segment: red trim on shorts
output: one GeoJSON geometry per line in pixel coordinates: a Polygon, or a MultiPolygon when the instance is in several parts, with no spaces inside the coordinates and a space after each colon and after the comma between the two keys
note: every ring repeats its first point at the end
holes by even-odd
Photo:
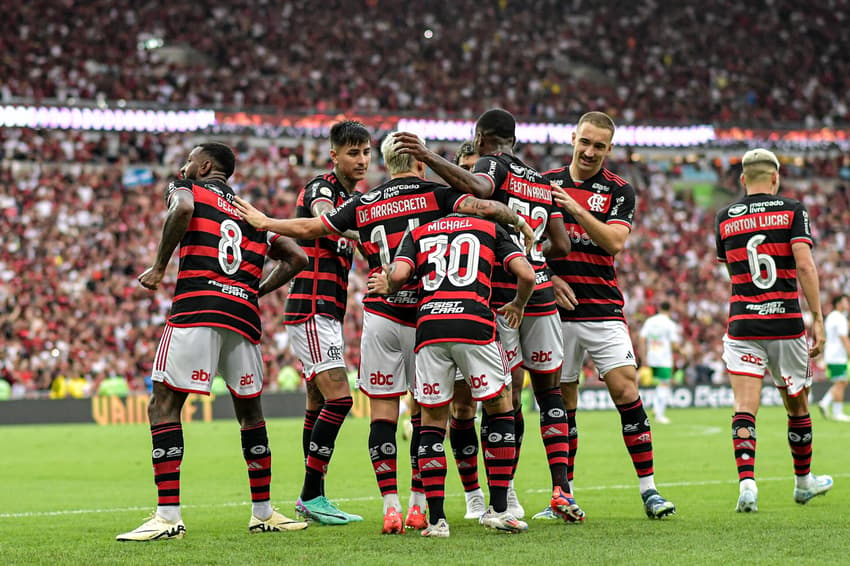
{"type": "Polygon", "coordinates": [[[241,399],[246,399],[255,398],[261,395],[262,393],[262,389],[256,393],[248,395],[241,395],[237,393],[228,385],[228,389],[231,393],[234,396],[241,399]]]}
{"type": "Polygon", "coordinates": [[[173,331],[173,327],[166,324],[160,343],[160,349],[157,351],[154,369],[158,371],[165,371],[167,363],[167,353],[173,331]]]}
{"type": "Polygon", "coordinates": [[[472,397],[474,401],[479,401],[483,402],[491,399],[496,397],[502,393],[506,386],[504,383],[503,386],[496,392],[488,396],[480,398],[472,397]]]}
{"type": "MultiPolygon", "coordinates": [[[[536,370],[523,365],[523,368],[531,373],[533,372],[539,375],[549,375],[559,373],[562,371],[563,363],[555,369],[546,371],[536,370]]],[[[617,366],[620,367],[628,367],[626,366],[617,366]]]]}
{"type": "Polygon", "coordinates": [[[156,380],[152,380],[164,385],[168,388],[172,390],[187,393],[191,393],[204,395],[209,396],[211,392],[207,391],[187,389],[179,388],[171,384],[164,380],[160,381],[156,380]]]}
{"type": "Polygon", "coordinates": [[[746,373],[742,372],[738,372],[730,370],[727,367],[727,371],[731,374],[734,375],[738,375],[757,378],[758,379],[764,379],[765,375],[763,373],[762,375],[746,373]]]}
{"type": "Polygon", "coordinates": [[[407,394],[407,390],[401,393],[383,394],[385,395],[370,394],[366,391],[361,386],[357,388],[368,398],[385,399],[401,397],[407,394]]]}
{"type": "Polygon", "coordinates": [[[422,401],[417,401],[417,403],[421,406],[430,408],[441,407],[445,406],[451,403],[453,399],[450,399],[447,401],[435,404],[431,404],[420,402],[422,401]]]}

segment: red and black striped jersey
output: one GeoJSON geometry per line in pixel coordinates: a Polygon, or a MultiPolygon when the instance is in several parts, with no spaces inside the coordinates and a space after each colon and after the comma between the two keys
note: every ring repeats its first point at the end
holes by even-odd
{"type": "MultiPolygon", "coordinates": [[[[450,187],[412,176],[393,179],[364,194],[355,195],[341,206],[322,216],[323,221],[333,231],[340,234],[353,229],[359,232],[362,249],[366,254],[371,273],[390,263],[406,231],[440,218],[455,211],[459,203],[469,196],[450,187]]],[[[390,296],[367,295],[363,302],[365,310],[409,326],[415,326],[418,300],[416,281],[412,281],[390,296]]]]}
{"type": "Polygon", "coordinates": [[[188,180],[176,180],[169,184],[165,198],[168,204],[176,190],[184,190],[192,193],[194,200],[194,212],[186,233],[180,243],[178,279],[168,324],[178,327],[211,326],[231,329],[257,344],[262,332],[258,303],[258,292],[265,258],[270,244],[277,236],[255,229],[239,217],[238,211],[232,206],[233,192],[229,186],[214,181],[196,182],[188,180]]]}
{"type": "Polygon", "coordinates": [[[777,195],[753,194],[744,197],[719,211],[716,218],[715,234],[718,261],[728,264],[732,285],[727,332],[732,339],[787,339],[802,336],[805,332],[797,290],[796,266],[791,247],[795,241],[813,245],[808,214],[804,205],[798,201],[777,195]]]}
{"type": "MultiPolygon", "coordinates": [[[[572,288],[579,302],[574,311],[558,308],[562,321],[615,320],[625,321],[624,310],[624,297],[618,285],[614,257],[594,242],[583,227],[568,212],[563,212],[563,220],[571,242],[571,250],[568,257],[549,260],[549,264],[554,274],[563,278],[572,288]]],[[[604,168],[591,178],[577,183],[570,177],[569,166],[545,172],[543,177],[566,191],[595,218],[603,223],[624,225],[631,229],[636,206],[636,196],[633,187],[624,179],[604,168]]]]}
{"type": "Polygon", "coordinates": [[[504,270],[510,261],[525,255],[502,226],[481,218],[463,215],[451,215],[406,232],[394,260],[409,263],[418,277],[420,300],[417,319],[416,350],[427,344],[442,342],[459,342],[481,344],[492,342],[496,338],[495,316],[490,303],[492,291],[491,282],[494,271],[500,264],[504,270]]]}
{"type": "MultiPolygon", "coordinates": [[[[528,255],[528,259],[535,271],[536,277],[535,290],[526,307],[525,316],[551,315],[556,312],[554,292],[540,241],[550,220],[562,218],[562,212],[553,202],[550,184],[536,170],[526,165],[516,157],[508,154],[499,153],[483,156],[476,161],[472,171],[487,180],[493,188],[491,198],[505,204],[524,219],[535,233],[537,242],[528,255]]],[[[516,286],[516,278],[502,270],[497,270],[493,278],[493,306],[497,308],[512,300],[516,286]]],[[[511,227],[510,232],[518,246],[525,249],[520,235],[511,227]]]]}
{"type": "MultiPolygon", "coordinates": [[[[326,237],[306,240],[298,239],[298,243],[307,254],[308,264],[292,281],[284,312],[284,324],[302,323],[314,315],[326,315],[342,322],[346,311],[348,280],[355,244],[349,239],[339,235],[333,234],[326,237]]],[[[299,193],[296,205],[296,218],[313,218],[312,210],[315,203],[325,201],[335,208],[347,200],[350,196],[333,172],[312,179],[299,193]]]]}

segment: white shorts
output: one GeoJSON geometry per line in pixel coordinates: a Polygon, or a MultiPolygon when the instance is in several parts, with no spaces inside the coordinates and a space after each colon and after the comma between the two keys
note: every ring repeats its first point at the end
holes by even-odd
{"type": "Polygon", "coordinates": [[[408,390],[413,391],[415,360],[414,356],[415,328],[406,326],[370,312],[364,312],[361,340],[361,362],[356,386],[368,397],[383,398],[404,396],[408,390]]]}
{"type": "Polygon", "coordinates": [[[730,373],[750,376],[762,379],[765,375],[765,369],[769,370],[777,389],[786,389],[789,396],[793,397],[812,385],[811,367],[809,361],[806,335],[792,339],[766,340],[734,340],[725,335],[723,339],[723,359],[730,373]]]}
{"type": "Polygon", "coordinates": [[[329,316],[319,315],[312,317],[303,323],[287,325],[292,350],[302,363],[302,373],[307,381],[312,380],[316,374],[335,368],[346,368],[343,356],[344,341],[342,327],[339,321],[329,316]]]}
{"type": "Polygon", "coordinates": [[[563,363],[563,352],[561,323],[557,314],[542,316],[524,316],[519,329],[514,329],[509,326],[502,315],[497,316],[497,327],[498,335],[504,349],[510,370],[522,366],[531,371],[546,373],[559,370],[563,363]]]}
{"type": "Polygon", "coordinates": [[[175,327],[167,324],[156,352],[151,380],[165,383],[173,390],[209,395],[213,378],[218,375],[223,377],[233,395],[240,397],[254,397],[260,394],[263,388],[263,364],[260,347],[238,333],[227,329],[215,327],[175,327]]]}
{"type": "Polygon", "coordinates": [[[428,407],[435,407],[447,404],[452,401],[457,371],[461,373],[469,385],[473,400],[484,401],[498,395],[510,381],[510,375],[501,345],[497,339],[487,344],[475,344],[448,342],[424,345],[416,354],[416,382],[414,396],[421,405],[428,407]]]}
{"type": "Polygon", "coordinates": [[[629,366],[637,367],[631,339],[627,325],[623,321],[611,320],[603,321],[576,321],[562,322],[563,336],[564,360],[560,382],[565,383],[574,383],[578,381],[584,358],[585,351],[591,357],[601,379],[610,371],[618,367],[629,366]]]}

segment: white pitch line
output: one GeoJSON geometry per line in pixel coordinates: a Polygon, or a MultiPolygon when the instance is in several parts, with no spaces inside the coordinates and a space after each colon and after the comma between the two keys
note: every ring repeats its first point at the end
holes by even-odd
{"type": "MultiPolygon", "coordinates": [[[[109,508],[103,509],[82,509],[5,513],[0,513],[0,519],[29,518],[75,515],[107,513],[142,512],[150,512],[153,506],[109,508]]],[[[709,480],[694,482],[670,482],[658,483],[658,487],[695,487],[713,485],[738,484],[736,479],[728,480],[709,480]]],[[[182,504],[181,509],[195,509],[250,506],[250,501],[207,504],[182,504]]],[[[596,491],[636,489],[637,483],[625,485],[609,485],[579,486],[579,491],[596,491]]],[[[378,501],[382,498],[376,496],[369,496],[365,497],[343,498],[332,498],[336,502],[349,502],[378,501]]],[[[788,476],[780,477],[764,477],[756,479],[759,483],[790,480],[788,476]]],[[[532,494],[549,493],[550,489],[532,489],[528,490],[521,490],[520,493],[532,494]]],[[[843,478],[850,477],[850,472],[841,474],[831,474],[835,478],[843,478]]],[[[280,505],[293,506],[295,501],[277,501],[280,505]]],[[[461,494],[446,494],[446,497],[461,497],[461,494]]]]}

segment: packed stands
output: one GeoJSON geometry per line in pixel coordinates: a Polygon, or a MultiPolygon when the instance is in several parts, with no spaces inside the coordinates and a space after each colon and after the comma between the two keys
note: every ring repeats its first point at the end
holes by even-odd
{"type": "Polygon", "coordinates": [[[196,108],[262,108],[292,112],[383,112],[472,117],[489,107],[501,106],[522,117],[572,122],[589,107],[607,111],[621,122],[770,124],[792,121],[814,127],[848,122],[850,104],[850,1],[830,0],[814,3],[801,0],[754,0],[750,2],[682,0],[674,5],[656,0],[638,3],[543,0],[491,0],[474,4],[443,0],[416,4],[401,0],[265,1],[239,0],[218,4],[114,0],[73,1],[35,0],[7,4],[0,25],[0,102],[96,100],[109,105],[140,102],[196,108]]]}
{"type": "MultiPolygon", "coordinates": [[[[0,180],[5,188],[0,198],[0,230],[4,235],[0,256],[0,343],[5,355],[0,365],[0,376],[13,384],[13,395],[48,396],[55,379],[83,377],[74,391],[90,395],[104,378],[114,375],[126,377],[132,389],[143,390],[173,290],[175,262],[163,287],[155,294],[141,288],[135,279],[152,261],[164,214],[164,184],[196,140],[187,135],[110,133],[0,129],[0,180]],[[135,184],[125,177],[126,170],[141,166],[149,168],[154,182],[135,184]]],[[[736,153],[683,159],[680,152],[641,157],[621,150],[611,158],[610,167],[633,182],[639,195],[636,226],[626,251],[617,259],[618,274],[626,296],[627,314],[633,333],[663,298],[669,299],[685,333],[684,356],[678,361],[689,380],[696,381],[705,367],[717,366],[729,289],[723,268],[714,261],[713,206],[696,203],[692,191],[673,188],[696,171],[713,180],[720,202],[731,200],[737,189],[736,153]]],[[[817,241],[815,252],[825,298],[850,286],[850,252],[846,243],[850,224],[850,181],[840,179],[848,164],[842,156],[791,157],[784,166],[784,192],[808,204],[817,241]]],[[[229,140],[238,150],[239,164],[231,185],[275,216],[290,217],[298,189],[316,172],[328,168],[325,142],[290,140],[288,145],[238,138],[229,140]]],[[[262,345],[271,381],[283,367],[297,363],[289,350],[286,334],[279,322],[286,293],[278,291],[260,301],[266,334],[262,345]]],[[[352,277],[345,331],[348,363],[353,370],[358,365],[365,264],[360,260],[352,277]]],[[[543,169],[567,162],[566,147],[537,146],[524,148],[525,157],[543,169]]],[[[383,175],[379,157],[374,157],[370,185],[379,182],[383,175]]],[[[441,149],[449,155],[455,148],[447,144],[441,149]]]]}

